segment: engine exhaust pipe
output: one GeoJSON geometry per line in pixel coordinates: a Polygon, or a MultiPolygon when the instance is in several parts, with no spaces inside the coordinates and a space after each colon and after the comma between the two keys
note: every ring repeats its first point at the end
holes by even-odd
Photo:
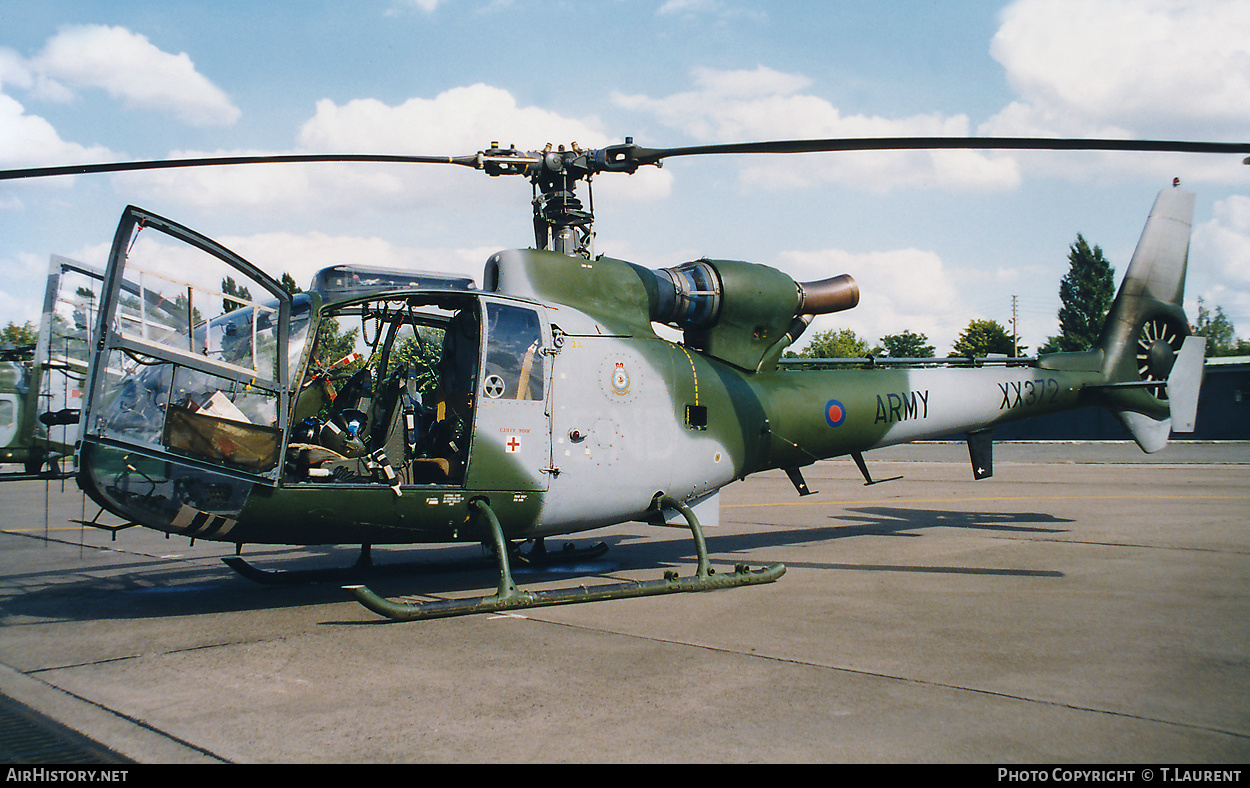
{"type": "Polygon", "coordinates": [[[797,314],[802,315],[806,314],[810,315],[827,314],[851,309],[858,304],[860,295],[858,285],[850,275],[844,274],[826,279],[804,283],[797,283],[800,296],[797,314]]]}

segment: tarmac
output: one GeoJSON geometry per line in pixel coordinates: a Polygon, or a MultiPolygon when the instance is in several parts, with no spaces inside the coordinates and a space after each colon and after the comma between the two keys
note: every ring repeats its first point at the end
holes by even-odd
{"type": "MultiPolygon", "coordinates": [[[[803,470],[813,495],[801,497],[781,472],[760,474],[723,490],[720,525],[706,529],[708,549],[718,570],[783,562],[787,574],[769,585],[416,622],[388,622],[363,608],[335,584],[269,588],[239,577],[221,562],[235,547],[131,529],[116,534],[68,523],[97,513],[71,483],[15,482],[0,486],[0,696],[11,717],[63,744],[72,729],[85,763],[677,763],[1240,764],[1250,760],[1250,443],[1176,443],[1151,456],[1128,444],[996,444],[994,478],[974,482],[963,444],[930,443],[873,451],[866,456],[874,479],[903,478],[866,487],[850,459],[821,462],[803,470]]],[[[571,537],[576,543],[607,542],[607,555],[569,568],[517,571],[517,583],[529,589],[693,573],[694,548],[687,529],[627,524],[571,537]]],[[[382,596],[431,598],[492,593],[498,575],[488,569],[382,577],[368,584],[382,596]]],[[[351,564],[357,549],[247,546],[243,557],[266,569],[351,564]]],[[[374,562],[478,558],[477,546],[374,547],[374,562]]],[[[38,764],[68,758],[35,748],[0,760],[38,764]]],[[[0,725],[0,746],[14,743],[13,731],[0,725]]]]}

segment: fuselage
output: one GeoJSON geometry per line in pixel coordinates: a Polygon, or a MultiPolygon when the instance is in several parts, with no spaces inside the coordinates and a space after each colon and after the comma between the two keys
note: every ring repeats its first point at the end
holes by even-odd
{"type": "Polygon", "coordinates": [[[848,284],[833,279],[805,288],[774,269],[743,262],[702,260],[658,272],[611,258],[584,259],[531,249],[502,252],[488,260],[482,290],[460,279],[340,269],[311,295],[294,298],[255,267],[181,226],[132,207],[122,220],[106,280],[78,455],[78,481],[103,507],[130,522],[199,539],[278,544],[454,542],[484,540],[469,502],[485,498],[511,540],[551,536],[636,520],[666,520],[662,499],[684,502],[715,518],[715,493],[734,481],[767,469],[795,470],[813,462],[902,442],[981,431],[997,423],[1090,404],[1107,381],[1102,351],[1007,360],[902,365],[868,360],[831,369],[799,369],[777,361],[819,302],[850,304],[848,284]],[[179,268],[200,278],[166,282],[152,273],[178,255],[166,249],[170,238],[193,246],[205,262],[179,268]],[[684,332],[682,342],[659,336],[654,326],[664,319],[684,332]],[[140,229],[162,233],[146,245],[133,241],[140,229]]]}

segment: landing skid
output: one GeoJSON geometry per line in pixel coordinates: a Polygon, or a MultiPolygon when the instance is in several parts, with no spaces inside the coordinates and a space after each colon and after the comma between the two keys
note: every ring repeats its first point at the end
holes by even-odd
{"type": "Polygon", "coordinates": [[[363,585],[344,586],[365,608],[393,620],[416,620],[501,611],[511,611],[535,607],[718,589],[773,582],[785,573],[785,565],[777,563],[755,571],[740,563],[732,574],[717,574],[710,566],[701,527],[690,508],[685,504],[665,496],[655,502],[659,507],[676,509],[682,513],[690,527],[696,546],[698,565],[695,577],[681,578],[673,571],[666,572],[664,579],[527,592],[519,590],[513,581],[501,525],[489,505],[480,499],[470,500],[470,506],[488,522],[496,547],[495,553],[500,574],[498,589],[494,595],[461,599],[437,600],[415,603],[397,603],[381,597],[363,585]]]}
{"type": "MultiPolygon", "coordinates": [[[[451,562],[436,562],[428,561],[376,564],[372,563],[370,547],[365,544],[357,561],[353,566],[318,569],[296,570],[270,570],[260,569],[238,556],[222,558],[223,562],[243,577],[263,585],[292,585],[329,582],[342,583],[358,582],[368,578],[405,574],[440,573],[471,571],[496,566],[498,561],[489,556],[451,562]]],[[[548,551],[539,539],[527,553],[511,548],[511,560],[533,567],[555,566],[595,559],[607,553],[608,545],[601,542],[585,548],[577,548],[568,542],[559,551],[548,551]]]]}

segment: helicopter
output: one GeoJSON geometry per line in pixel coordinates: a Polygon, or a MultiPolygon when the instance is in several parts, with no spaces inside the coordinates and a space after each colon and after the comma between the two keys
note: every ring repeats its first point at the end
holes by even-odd
{"type": "Polygon", "coordinates": [[[181,224],[132,205],[123,211],[101,284],[75,452],[76,482],[97,505],[123,520],[114,530],[135,526],[236,545],[232,569],[263,582],[311,579],[309,574],[260,570],[240,557],[244,544],[360,544],[362,558],[335,579],[367,573],[372,544],[480,543],[489,547],[500,579],[493,595],[412,603],[389,600],[354,582],[343,587],[384,618],[407,620],[770,583],[784,575],[783,564],[718,572],[711,566],[702,529],[717,522],[719,490],[756,472],[782,469],[801,496],[809,493],[802,470],[818,460],[849,456],[872,485],[864,452],[893,444],[965,433],[974,479],[992,477],[993,427],[1004,422],[1092,405],[1112,411],[1146,453],[1161,450],[1172,433],[1194,430],[1205,339],[1192,335],[1182,305],[1194,195],[1175,184],[1160,191],[1094,349],[1028,358],[894,361],[869,358],[851,367],[801,369],[780,360],[815,317],[855,307],[859,289],[849,274],[803,283],[772,267],[744,261],[701,258],[658,270],[593,253],[593,212],[582,205],[576,187],[602,173],[630,174],[673,157],[960,148],[1250,153],[1250,143],[1012,138],[896,138],[793,140],[651,149],[626,141],[600,149],[489,147],[467,156],[302,155],[179,159],[0,171],[0,179],[182,167],[341,161],[462,166],[494,176],[523,176],[533,184],[534,247],[499,251],[486,261],[482,281],[436,273],[339,266],[319,271],[306,291],[293,294],[254,264],[181,224]],[[692,576],[535,591],[517,588],[511,562],[560,560],[543,540],[626,522],[686,525],[696,546],[697,566],[692,576]],[[681,331],[681,341],[661,337],[657,324],[681,331]]]}
{"type": "Polygon", "coordinates": [[[89,360],[89,333],[104,273],[95,267],[55,254],[50,259],[41,322],[34,344],[0,348],[0,463],[21,465],[21,470],[0,473],[0,480],[63,479],[73,475],[73,470],[62,463],[73,458],[74,435],[81,407],[81,388],[89,360]]]}

